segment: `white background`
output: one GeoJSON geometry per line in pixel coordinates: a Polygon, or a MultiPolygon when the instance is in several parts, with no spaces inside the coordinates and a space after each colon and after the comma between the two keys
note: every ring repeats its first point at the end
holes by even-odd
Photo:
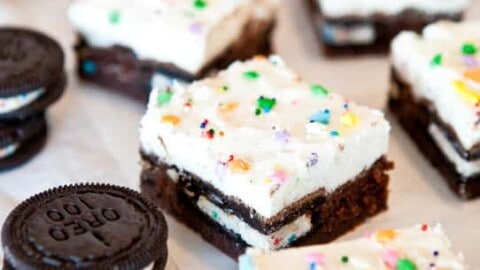
{"type": "MultiPolygon", "coordinates": [[[[145,109],[143,105],[87,84],[77,82],[73,69],[72,45],[76,35],[66,19],[66,10],[70,0],[0,0],[0,24],[4,23],[25,25],[43,30],[60,41],[67,55],[67,67],[69,74],[69,84],[65,96],[49,111],[50,133],[48,144],[41,154],[28,164],[13,171],[0,174],[0,224],[4,220],[10,210],[21,201],[30,196],[54,186],[78,182],[108,182],[139,189],[138,123],[145,109]]],[[[393,126],[388,158],[395,160],[396,167],[391,176],[390,209],[340,239],[344,240],[360,236],[365,232],[384,227],[402,227],[420,223],[442,223],[457,250],[463,250],[468,263],[476,269],[480,268],[480,200],[465,202],[456,198],[436,171],[432,169],[391,116],[387,115],[393,126]]],[[[356,101],[377,108],[384,108],[388,86],[389,64],[387,57],[368,57],[338,60],[325,60],[321,55],[314,31],[310,24],[302,0],[283,0],[275,41],[276,51],[307,80],[319,83],[356,101]]],[[[236,263],[227,257],[180,224],[168,218],[170,232],[169,236],[170,269],[209,269],[236,269],[236,263]]],[[[467,18],[480,18],[480,0],[475,0],[467,18]]]]}

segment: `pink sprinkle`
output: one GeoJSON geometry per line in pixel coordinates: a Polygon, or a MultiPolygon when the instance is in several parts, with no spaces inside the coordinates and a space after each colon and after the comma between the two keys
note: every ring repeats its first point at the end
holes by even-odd
{"type": "Polygon", "coordinates": [[[281,184],[285,183],[287,179],[287,175],[285,171],[281,169],[275,169],[274,173],[271,176],[271,177],[277,184],[281,184]]]}
{"type": "Polygon", "coordinates": [[[310,252],[306,255],[306,259],[307,263],[320,264],[324,264],[325,262],[325,257],[322,253],[318,252],[310,252]]]}
{"type": "Polygon", "coordinates": [[[366,232],[364,235],[364,237],[369,239],[373,237],[373,233],[371,232],[366,232]]]}
{"type": "Polygon", "coordinates": [[[393,269],[395,269],[397,261],[399,257],[399,254],[395,251],[391,249],[386,249],[383,255],[383,260],[385,263],[386,264],[393,269]]]}
{"type": "Polygon", "coordinates": [[[475,57],[469,56],[464,56],[463,59],[464,64],[469,67],[475,67],[479,66],[479,62],[477,61],[475,57]]]}

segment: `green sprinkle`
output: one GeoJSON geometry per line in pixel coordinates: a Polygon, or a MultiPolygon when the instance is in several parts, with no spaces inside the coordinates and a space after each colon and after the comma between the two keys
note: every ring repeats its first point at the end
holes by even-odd
{"type": "Polygon", "coordinates": [[[320,85],[316,84],[312,84],[310,87],[312,92],[313,93],[318,96],[322,97],[326,97],[329,93],[329,91],[324,87],[320,85]]]}
{"type": "Polygon", "coordinates": [[[221,87],[221,90],[225,92],[229,90],[228,86],[225,85],[221,87]]]}
{"type": "Polygon", "coordinates": [[[260,96],[257,100],[257,109],[255,110],[255,114],[258,115],[263,111],[265,113],[269,113],[271,110],[276,104],[276,99],[274,98],[266,98],[262,96],[260,96]]]}
{"type": "Polygon", "coordinates": [[[443,55],[441,54],[437,54],[432,58],[431,62],[431,66],[433,67],[441,65],[443,61],[443,55]]]}
{"type": "Polygon", "coordinates": [[[243,72],[245,73],[243,74],[245,78],[250,80],[254,80],[260,77],[260,75],[255,71],[245,71],[247,72],[243,72]]]}
{"type": "Polygon", "coordinates": [[[404,259],[398,259],[396,265],[396,269],[399,270],[416,270],[417,268],[415,264],[415,263],[410,260],[406,258],[402,258],[404,259]]]}
{"type": "Polygon", "coordinates": [[[157,99],[157,104],[159,105],[163,105],[169,102],[170,102],[171,98],[172,98],[173,94],[171,91],[167,90],[168,91],[163,91],[158,94],[157,99]]]}
{"type": "Polygon", "coordinates": [[[464,43],[462,47],[462,50],[463,54],[468,55],[473,55],[477,53],[478,49],[473,43],[464,43]]]}
{"type": "Polygon", "coordinates": [[[112,24],[119,24],[120,22],[121,15],[119,10],[112,10],[109,15],[109,22],[112,24]]]}
{"type": "Polygon", "coordinates": [[[218,213],[216,211],[212,211],[212,213],[211,213],[213,218],[216,220],[218,217],[218,213]]]}
{"type": "Polygon", "coordinates": [[[341,258],[341,262],[345,264],[349,262],[349,260],[348,256],[342,256],[341,258]]]}
{"type": "Polygon", "coordinates": [[[204,0],[194,0],[193,4],[195,8],[199,9],[203,9],[206,8],[207,4],[208,3],[204,0]]]}

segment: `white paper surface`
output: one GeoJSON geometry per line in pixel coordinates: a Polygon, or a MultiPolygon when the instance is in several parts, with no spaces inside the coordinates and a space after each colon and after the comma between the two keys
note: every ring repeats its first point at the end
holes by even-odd
{"type": "MultiPolygon", "coordinates": [[[[66,10],[70,0],[0,0],[0,24],[6,23],[33,27],[44,31],[59,40],[67,53],[67,68],[69,72],[69,83],[65,96],[49,111],[50,134],[47,146],[33,161],[13,171],[0,174],[0,223],[2,223],[12,208],[27,197],[55,186],[79,182],[108,182],[138,189],[139,181],[138,129],[139,121],[145,109],[143,105],[87,84],[77,82],[73,70],[73,60],[71,48],[76,36],[66,20],[66,10]]],[[[393,127],[389,154],[389,158],[395,161],[395,169],[391,174],[390,209],[338,240],[352,239],[376,228],[409,226],[416,223],[442,223],[457,250],[463,250],[467,261],[473,269],[480,269],[480,200],[465,202],[456,198],[436,171],[431,168],[396,122],[392,120],[393,127]]],[[[387,57],[368,57],[338,60],[324,60],[320,53],[317,40],[302,2],[298,0],[283,0],[275,41],[276,51],[308,81],[321,83],[330,89],[343,94],[357,102],[377,108],[384,108],[388,83],[389,65],[387,57]]],[[[169,269],[236,269],[236,263],[208,244],[184,226],[167,217],[169,225],[169,269]]],[[[480,0],[475,0],[467,18],[480,18],[480,0]]],[[[0,267],[3,260],[0,253],[0,267]]]]}

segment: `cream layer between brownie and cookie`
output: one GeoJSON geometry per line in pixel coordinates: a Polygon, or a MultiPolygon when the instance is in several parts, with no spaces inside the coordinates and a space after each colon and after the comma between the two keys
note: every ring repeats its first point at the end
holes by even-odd
{"type": "Polygon", "coordinates": [[[387,229],[368,234],[362,238],[346,242],[298,248],[293,248],[272,252],[250,249],[239,260],[240,270],[259,270],[302,269],[316,270],[327,269],[374,269],[378,270],[397,269],[401,270],[414,269],[420,270],[434,269],[462,270],[467,268],[462,255],[453,251],[449,240],[439,224],[433,227],[425,225],[417,225],[411,228],[401,229],[387,229]]]}
{"type": "Polygon", "coordinates": [[[69,10],[69,17],[74,26],[90,46],[99,47],[109,47],[115,45],[120,45],[132,49],[139,59],[172,64],[181,69],[192,74],[196,74],[208,63],[216,57],[220,55],[232,44],[239,40],[246,24],[251,21],[273,21],[278,0],[132,0],[76,0],[69,10]]]}
{"type": "MultiPolygon", "coordinates": [[[[386,154],[390,127],[381,112],[360,106],[337,94],[330,92],[319,85],[306,83],[286,66],[278,56],[268,58],[257,58],[244,62],[237,62],[215,76],[187,85],[173,83],[169,89],[154,89],[151,94],[148,109],[141,123],[140,134],[142,151],[146,154],[156,157],[161,161],[197,176],[223,193],[226,197],[235,199],[267,220],[311,193],[321,190],[330,193],[372,166],[380,158],[386,154]]],[[[234,213],[227,213],[217,208],[205,198],[197,202],[198,207],[218,223],[240,235],[248,244],[277,249],[292,239],[306,234],[310,229],[310,217],[301,217],[286,226],[291,226],[282,233],[282,228],[275,232],[281,239],[274,240],[270,235],[261,235],[247,224],[235,219],[234,213]]]]}
{"type": "Polygon", "coordinates": [[[322,32],[327,41],[333,44],[340,45],[349,44],[356,45],[371,44],[376,38],[375,26],[372,21],[368,22],[361,19],[366,19],[376,15],[391,16],[395,16],[406,10],[412,10],[424,13],[428,16],[435,15],[461,14],[467,7],[471,0],[398,0],[394,1],[376,0],[313,0],[317,2],[323,15],[327,20],[321,26],[322,32]],[[328,20],[335,19],[341,19],[343,18],[358,18],[360,23],[345,25],[335,22],[329,24],[328,20]]]}
{"type": "MultiPolygon", "coordinates": [[[[480,142],[480,86],[480,22],[466,22],[462,23],[440,22],[426,27],[421,35],[410,32],[404,32],[395,38],[392,44],[392,62],[395,71],[405,83],[411,86],[414,96],[418,99],[425,99],[431,102],[433,112],[437,114],[442,122],[450,126],[465,151],[469,151],[480,142]]],[[[457,167],[457,172],[464,176],[469,176],[480,173],[480,163],[475,160],[466,160],[454,149],[452,144],[440,127],[436,123],[432,123],[429,129],[431,136],[445,155],[457,167]]]]}
{"type": "Polygon", "coordinates": [[[0,97],[0,114],[7,113],[14,111],[30,104],[39,98],[44,94],[44,88],[40,88],[38,89],[30,92],[12,96],[8,97],[0,97]]]}

